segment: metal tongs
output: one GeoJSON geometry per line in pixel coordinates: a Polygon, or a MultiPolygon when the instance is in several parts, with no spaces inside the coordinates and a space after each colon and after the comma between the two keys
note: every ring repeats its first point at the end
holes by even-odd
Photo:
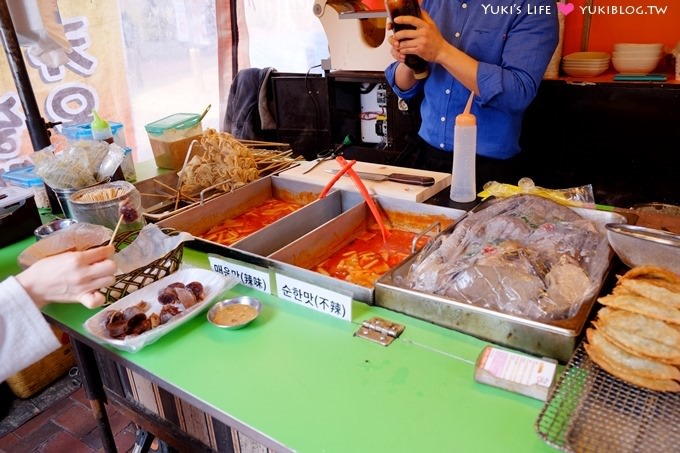
{"type": "Polygon", "coordinates": [[[343,156],[339,155],[335,159],[340,164],[341,168],[331,179],[323,189],[319,195],[319,199],[323,199],[336,182],[346,173],[350,176],[354,183],[365,200],[378,225],[383,237],[383,241],[386,242],[389,236],[389,232],[385,226],[377,206],[361,179],[351,167],[356,163],[356,160],[347,161],[343,156]]]}

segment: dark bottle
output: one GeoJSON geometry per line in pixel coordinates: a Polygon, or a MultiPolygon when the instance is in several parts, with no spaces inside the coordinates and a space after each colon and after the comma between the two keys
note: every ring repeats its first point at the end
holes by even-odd
{"type": "MultiPolygon", "coordinates": [[[[417,0],[385,0],[385,5],[395,32],[406,29],[414,29],[413,26],[394,23],[394,19],[399,16],[410,16],[421,17],[421,11],[417,0]]],[[[405,58],[405,64],[414,71],[414,75],[416,79],[423,79],[429,76],[429,71],[427,62],[417,55],[408,54],[405,58]]]]}

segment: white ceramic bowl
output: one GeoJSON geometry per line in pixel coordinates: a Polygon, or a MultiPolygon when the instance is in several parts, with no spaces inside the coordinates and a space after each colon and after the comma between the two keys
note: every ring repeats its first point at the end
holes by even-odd
{"type": "Polygon", "coordinates": [[[603,73],[607,70],[607,67],[585,68],[577,68],[563,67],[563,71],[568,75],[574,77],[594,77],[599,75],[603,73]]]}
{"type": "Polygon", "coordinates": [[[563,56],[563,59],[568,60],[581,60],[604,59],[609,58],[609,54],[607,52],[595,51],[581,51],[579,52],[574,52],[563,56]]]}
{"type": "Polygon", "coordinates": [[[638,51],[642,50],[651,51],[658,51],[660,52],[663,48],[663,43],[616,43],[612,46],[614,51],[638,51]]]}
{"type": "Polygon", "coordinates": [[[612,58],[630,58],[641,57],[645,58],[662,57],[662,51],[652,50],[639,50],[641,51],[633,50],[624,50],[620,51],[612,51],[612,58]]]}
{"type": "Polygon", "coordinates": [[[587,52],[575,52],[567,55],[563,57],[563,61],[572,61],[577,60],[581,61],[586,60],[608,60],[610,56],[607,52],[585,51],[587,52]]]}
{"type": "Polygon", "coordinates": [[[608,62],[604,63],[595,65],[571,65],[565,64],[562,66],[564,69],[583,70],[605,70],[609,67],[609,63],[608,62]]]}
{"type": "Polygon", "coordinates": [[[608,241],[623,263],[630,267],[649,265],[659,266],[670,270],[676,273],[680,273],[680,235],[638,225],[618,224],[606,224],[608,241]]]}
{"type": "Polygon", "coordinates": [[[612,64],[616,70],[620,73],[642,74],[646,74],[654,70],[660,62],[661,57],[657,57],[653,58],[612,58],[612,64]]]}
{"type": "Polygon", "coordinates": [[[577,60],[573,61],[563,61],[562,64],[563,66],[580,67],[598,67],[604,65],[609,65],[609,59],[604,60],[587,60],[581,61],[577,60]]]}

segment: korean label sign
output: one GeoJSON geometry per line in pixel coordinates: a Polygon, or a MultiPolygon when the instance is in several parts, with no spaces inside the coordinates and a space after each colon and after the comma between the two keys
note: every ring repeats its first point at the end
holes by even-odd
{"type": "Polygon", "coordinates": [[[352,297],[342,294],[280,274],[276,274],[277,295],[281,298],[320,312],[349,321],[352,319],[352,297]]]}

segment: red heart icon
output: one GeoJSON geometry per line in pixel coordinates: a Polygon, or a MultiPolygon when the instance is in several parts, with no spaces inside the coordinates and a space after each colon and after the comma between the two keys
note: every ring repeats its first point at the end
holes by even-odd
{"type": "Polygon", "coordinates": [[[564,3],[558,2],[557,5],[558,11],[562,13],[565,17],[566,16],[572,12],[573,12],[574,8],[574,4],[572,3],[564,3]]]}

